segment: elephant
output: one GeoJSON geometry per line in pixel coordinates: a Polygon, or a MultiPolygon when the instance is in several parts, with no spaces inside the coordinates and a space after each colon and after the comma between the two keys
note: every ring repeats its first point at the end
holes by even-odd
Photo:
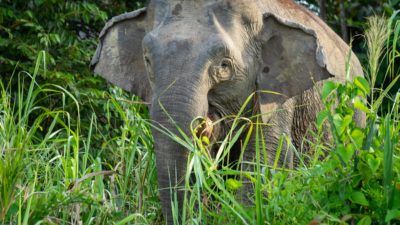
{"type": "MultiPolygon", "coordinates": [[[[140,97],[149,103],[150,117],[155,126],[161,126],[179,135],[178,126],[186,133],[190,132],[189,127],[194,118],[201,117],[213,122],[227,116],[237,114],[248,97],[254,93],[254,101],[250,101],[245,110],[246,116],[261,115],[262,122],[268,124],[263,132],[268,153],[268,160],[272,163],[276,157],[280,136],[286,134],[296,148],[301,148],[301,143],[323,106],[319,94],[323,84],[329,80],[343,82],[356,76],[363,76],[363,71],[359,61],[346,43],[316,15],[291,0],[150,0],[146,7],[114,17],[105,26],[100,34],[100,41],[91,62],[94,72],[114,84],[140,97]],[[351,68],[346,72],[347,64],[351,68]]],[[[186,172],[188,151],[158,129],[153,128],[155,154],[160,197],[163,214],[168,224],[173,224],[170,189],[183,184],[179,182],[186,172]]],[[[292,151],[279,155],[279,166],[295,168],[298,163],[292,151]]],[[[254,140],[242,156],[247,162],[255,159],[254,140]]],[[[221,123],[219,129],[213,129],[213,137],[221,138],[229,123],[221,123]]],[[[178,203],[182,205],[183,193],[177,189],[178,203]]],[[[240,145],[230,151],[242,151],[240,145]]]]}

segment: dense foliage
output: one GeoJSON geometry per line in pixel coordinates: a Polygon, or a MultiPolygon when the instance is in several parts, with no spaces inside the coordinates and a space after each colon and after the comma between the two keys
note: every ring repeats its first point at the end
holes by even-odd
{"type": "Polygon", "coordinates": [[[75,80],[69,77],[79,74],[90,74],[88,64],[96,46],[98,33],[110,17],[143,6],[143,1],[130,1],[126,2],[121,0],[103,1],[99,0],[83,1],[39,0],[32,0],[28,1],[20,0],[5,0],[0,2],[0,28],[1,40],[0,50],[2,54],[0,59],[1,63],[1,70],[3,74],[10,74],[19,62],[19,68],[28,70],[34,66],[35,59],[40,51],[44,50],[47,52],[48,78],[53,79],[55,78],[62,79],[68,83],[75,83],[79,77],[75,77],[75,80]],[[69,74],[57,75],[54,73],[68,71],[69,74]]]}
{"type": "MultiPolygon", "coordinates": [[[[52,0],[1,0],[0,5],[0,220],[4,224],[78,224],[162,224],[162,218],[158,198],[153,150],[146,105],[137,98],[93,75],[89,67],[89,62],[97,44],[97,35],[109,17],[141,7],[145,1],[102,0],[70,1],[52,0]]],[[[196,175],[196,181],[187,185],[187,206],[184,210],[190,225],[207,221],[211,224],[344,224],[397,224],[400,217],[400,155],[399,68],[400,24],[395,9],[400,9],[400,0],[382,1],[346,1],[326,0],[326,21],[341,35],[341,3],[344,4],[347,28],[350,34],[362,34],[367,16],[385,13],[391,23],[380,20],[371,20],[367,41],[362,37],[356,37],[353,45],[365,68],[366,80],[360,79],[343,84],[329,83],[325,85],[322,96],[327,108],[318,117],[317,125],[329,123],[335,138],[328,144],[320,140],[321,131],[313,134],[316,140],[307,144],[313,147],[314,154],[303,156],[311,163],[293,171],[278,170],[259,159],[256,173],[245,175],[256,183],[255,207],[249,208],[240,204],[234,194],[242,184],[237,172],[228,167],[216,171],[218,160],[207,156],[207,140],[189,137],[193,163],[189,169],[196,175]],[[355,109],[364,111],[368,116],[366,128],[357,127],[351,119],[355,109]],[[333,104],[336,98],[340,100],[338,105],[333,104]],[[327,158],[320,162],[321,155],[327,158]]],[[[320,0],[300,1],[320,14],[320,0]]],[[[256,124],[246,124],[256,130],[261,128],[256,124]]],[[[230,143],[237,135],[232,135],[225,140],[230,143]]],[[[260,145],[260,152],[266,150],[260,145]]]]}
{"type": "MultiPolygon", "coordinates": [[[[85,1],[39,0],[6,0],[0,2],[0,75],[3,81],[9,81],[13,71],[33,71],[37,56],[42,50],[46,51],[46,73],[40,72],[36,81],[40,84],[53,83],[61,86],[72,93],[81,105],[80,111],[82,127],[86,133],[93,111],[102,122],[105,116],[105,105],[107,101],[107,94],[103,93],[107,88],[108,84],[101,78],[94,76],[88,65],[96,47],[98,34],[107,20],[113,16],[143,6],[143,1],[125,1],[119,0],[103,1],[99,0],[85,1]]],[[[42,104],[51,108],[62,100],[57,96],[51,96],[42,104]]],[[[64,99],[67,101],[65,105],[69,111],[77,113],[73,103],[70,99],[64,99]]],[[[10,83],[14,88],[16,79],[10,83]]],[[[116,123],[120,122],[120,118],[116,116],[116,123]]],[[[112,109],[111,113],[116,112],[112,109]]]]}

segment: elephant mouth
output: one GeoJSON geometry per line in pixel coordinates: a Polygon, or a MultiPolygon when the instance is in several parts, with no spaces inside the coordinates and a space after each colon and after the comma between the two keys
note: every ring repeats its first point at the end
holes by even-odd
{"type": "Polygon", "coordinates": [[[207,115],[206,117],[199,119],[198,124],[195,130],[196,136],[200,138],[206,137],[210,140],[215,138],[216,134],[215,130],[216,124],[215,125],[216,118],[213,116],[215,115],[207,115]]]}
{"type": "Polygon", "coordinates": [[[200,119],[199,118],[198,124],[195,131],[196,136],[199,138],[207,137],[210,142],[213,143],[217,141],[220,138],[222,126],[221,125],[221,117],[219,113],[211,107],[210,108],[210,109],[206,115],[206,116],[200,119]]]}
{"type": "MultiPolygon", "coordinates": [[[[223,117],[218,111],[210,107],[208,112],[205,117],[199,119],[195,134],[201,141],[208,152],[212,159],[216,157],[221,145],[227,137],[228,133],[231,129],[232,123],[233,122],[231,119],[223,117]]],[[[236,162],[240,154],[237,149],[240,148],[235,142],[233,149],[229,155],[226,162],[236,162]]]]}

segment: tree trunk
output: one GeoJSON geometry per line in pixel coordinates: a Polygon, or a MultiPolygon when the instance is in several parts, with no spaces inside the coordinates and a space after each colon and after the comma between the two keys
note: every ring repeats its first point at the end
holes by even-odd
{"type": "Polygon", "coordinates": [[[326,0],[319,0],[320,12],[320,16],[323,21],[327,22],[327,13],[326,15],[327,11],[326,0]]]}
{"type": "Polygon", "coordinates": [[[345,11],[344,0],[339,0],[340,14],[340,19],[341,31],[343,40],[347,43],[349,43],[349,37],[347,27],[347,20],[345,11]]]}

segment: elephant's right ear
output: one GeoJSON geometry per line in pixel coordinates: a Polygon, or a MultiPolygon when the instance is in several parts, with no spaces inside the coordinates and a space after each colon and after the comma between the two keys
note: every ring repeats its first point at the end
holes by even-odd
{"type": "Polygon", "coordinates": [[[146,16],[146,9],[144,8],[138,10],[120,15],[113,18],[107,23],[100,34],[100,41],[95,54],[91,62],[91,66],[95,73],[100,75],[112,83],[140,97],[145,101],[149,101],[151,97],[151,88],[146,74],[146,70],[143,58],[142,41],[146,33],[146,27],[148,23],[146,16]]]}

